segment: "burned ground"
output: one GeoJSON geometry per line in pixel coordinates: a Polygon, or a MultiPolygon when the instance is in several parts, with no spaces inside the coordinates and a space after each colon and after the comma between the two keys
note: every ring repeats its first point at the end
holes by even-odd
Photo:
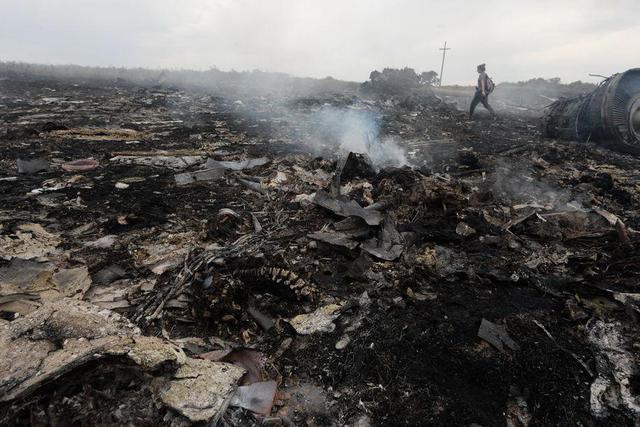
{"type": "MultiPolygon", "coordinates": [[[[632,425],[638,418],[637,330],[638,298],[638,180],[636,158],[593,145],[543,139],[536,119],[504,111],[499,120],[467,121],[464,115],[432,95],[364,100],[342,95],[286,99],[263,97],[252,98],[116,84],[11,79],[2,79],[0,169],[2,254],[0,291],[3,328],[47,304],[47,298],[30,288],[28,309],[14,304],[21,298],[8,277],[18,269],[17,260],[57,269],[88,268],[91,286],[70,296],[122,314],[148,335],[170,341],[191,357],[221,361],[217,352],[257,351],[262,359],[257,377],[278,382],[278,392],[271,413],[259,415],[231,404],[219,422],[223,425],[254,424],[347,425],[632,425]],[[382,135],[405,149],[409,165],[382,168],[366,179],[350,169],[336,187],[342,156],[331,144],[318,151],[309,145],[318,139],[313,115],[330,104],[336,109],[367,111],[378,117],[382,135]],[[326,208],[318,198],[323,190],[331,203],[353,201],[369,207],[350,215],[326,208]],[[46,159],[46,170],[17,174],[16,160],[46,159]],[[70,161],[93,158],[99,165],[89,170],[68,170],[70,161]],[[269,162],[250,167],[237,162],[265,157],[269,162]],[[319,312],[310,325],[296,319],[319,312]],[[488,324],[490,336],[478,334],[488,324]]],[[[2,424],[115,423],[186,423],[147,388],[163,371],[143,372],[121,359],[86,364],[13,399],[2,399],[2,424]]]]}

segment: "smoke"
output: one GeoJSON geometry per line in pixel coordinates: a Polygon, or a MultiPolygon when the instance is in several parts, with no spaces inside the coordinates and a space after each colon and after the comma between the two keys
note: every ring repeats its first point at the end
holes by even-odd
{"type": "Polygon", "coordinates": [[[334,92],[326,92],[321,94],[311,95],[311,98],[292,96],[281,97],[277,96],[254,97],[233,107],[241,116],[255,122],[271,120],[278,125],[273,128],[273,138],[291,142],[291,150],[307,154],[335,159],[341,158],[350,152],[366,154],[376,170],[388,167],[400,167],[410,165],[406,151],[399,143],[400,138],[382,135],[380,123],[382,117],[372,105],[334,92]],[[316,104],[326,102],[321,107],[316,104]],[[311,101],[309,106],[305,101],[311,101]]]}
{"type": "Polygon", "coordinates": [[[571,191],[553,186],[543,180],[532,173],[533,165],[524,166],[522,163],[517,167],[502,161],[497,161],[492,190],[503,199],[510,200],[512,204],[523,203],[532,203],[551,208],[557,211],[583,211],[587,209],[584,204],[590,199],[579,191],[571,191]]]}
{"type": "Polygon", "coordinates": [[[400,167],[408,164],[405,150],[401,147],[391,137],[381,137],[380,132],[379,119],[372,111],[332,107],[325,107],[310,116],[310,137],[304,142],[311,150],[317,154],[333,156],[337,154],[341,156],[349,152],[353,152],[366,154],[371,160],[374,167],[378,169],[389,166],[400,167]]]}

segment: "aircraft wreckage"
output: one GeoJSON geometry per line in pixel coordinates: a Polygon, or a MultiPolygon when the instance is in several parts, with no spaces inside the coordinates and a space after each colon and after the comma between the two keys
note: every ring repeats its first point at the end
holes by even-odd
{"type": "Polygon", "coordinates": [[[546,137],[583,141],[594,141],[610,143],[621,149],[636,149],[640,154],[640,68],[635,68],[612,76],[603,81],[593,92],[573,98],[558,100],[549,106],[543,118],[543,131],[546,137]]]}

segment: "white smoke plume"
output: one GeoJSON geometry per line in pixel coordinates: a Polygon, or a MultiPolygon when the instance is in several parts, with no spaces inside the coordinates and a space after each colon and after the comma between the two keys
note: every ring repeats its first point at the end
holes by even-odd
{"type": "Polygon", "coordinates": [[[389,166],[400,167],[408,164],[405,150],[401,147],[391,138],[381,138],[378,119],[373,112],[366,110],[360,110],[345,108],[325,107],[311,116],[311,138],[307,143],[314,152],[325,155],[336,155],[341,156],[349,152],[362,153],[368,155],[376,169],[389,166]]]}

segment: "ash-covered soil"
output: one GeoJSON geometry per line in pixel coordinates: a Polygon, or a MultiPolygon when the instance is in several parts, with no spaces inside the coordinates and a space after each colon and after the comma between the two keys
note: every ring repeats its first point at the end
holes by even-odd
{"type": "MultiPolygon", "coordinates": [[[[437,97],[428,95],[363,99],[334,93],[315,97],[243,97],[113,83],[49,81],[9,76],[0,81],[0,326],[7,331],[54,302],[71,298],[121,314],[146,336],[157,337],[187,357],[239,365],[250,372],[233,387],[276,382],[277,390],[262,413],[232,399],[215,416],[200,418],[172,403],[158,382],[169,375],[166,366],[148,369],[137,359],[110,355],[78,365],[65,358],[46,381],[33,380],[47,367],[43,363],[24,377],[16,377],[16,361],[2,364],[0,423],[10,425],[183,424],[216,422],[220,425],[635,425],[640,414],[637,333],[640,269],[637,158],[594,145],[542,139],[536,118],[503,111],[497,121],[481,114],[474,122],[437,97]],[[364,146],[375,167],[358,155],[346,160],[349,148],[364,146]],[[81,287],[60,273],[87,271],[81,287]],[[82,171],[69,162],[82,159],[98,162],[82,171]]],[[[49,354],[67,349],[69,330],[46,321],[22,333],[29,343],[49,342],[49,354]]],[[[17,335],[2,333],[7,350],[17,335]]]]}

